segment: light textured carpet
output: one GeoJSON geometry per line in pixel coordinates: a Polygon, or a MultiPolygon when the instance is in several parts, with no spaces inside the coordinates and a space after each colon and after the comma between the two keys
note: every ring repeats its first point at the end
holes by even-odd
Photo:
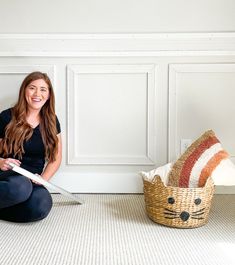
{"type": "Polygon", "coordinates": [[[85,204],[80,206],[72,203],[60,195],[53,194],[54,205],[50,214],[46,219],[38,222],[26,224],[18,224],[0,221],[0,265],[26,265],[30,264],[37,265],[110,265],[117,264],[140,265],[144,264],[173,265],[189,265],[193,264],[198,265],[231,265],[235,263],[235,195],[218,195],[214,197],[209,223],[202,227],[191,229],[179,229],[162,226],[151,221],[145,214],[144,201],[143,195],[129,195],[87,194],[78,196],[85,199],[85,204]]]}

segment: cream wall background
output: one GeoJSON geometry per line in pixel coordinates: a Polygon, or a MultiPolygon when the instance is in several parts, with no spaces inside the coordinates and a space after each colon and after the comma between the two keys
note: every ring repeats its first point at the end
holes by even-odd
{"type": "Polygon", "coordinates": [[[234,12],[235,8],[235,4],[233,0],[141,0],[136,1],[132,0],[62,0],[58,1],[54,0],[46,1],[48,0],[24,0],[20,1],[14,0],[9,1],[1,0],[0,15],[1,22],[0,29],[0,33],[109,33],[170,32],[226,32],[235,30],[234,12]]]}
{"type": "MultiPolygon", "coordinates": [[[[63,160],[61,168],[52,181],[74,192],[142,192],[142,182],[138,174],[140,170],[149,170],[173,160],[181,153],[181,139],[194,139],[208,128],[213,128],[235,163],[235,123],[233,123],[235,90],[235,19],[233,13],[235,1],[149,1],[108,1],[104,0],[96,1],[1,1],[0,16],[0,110],[8,107],[16,98],[19,85],[26,74],[35,70],[47,71],[54,83],[56,95],[56,107],[63,131],[63,160]]],[[[235,193],[234,188],[217,187],[217,193],[235,193]]]]}

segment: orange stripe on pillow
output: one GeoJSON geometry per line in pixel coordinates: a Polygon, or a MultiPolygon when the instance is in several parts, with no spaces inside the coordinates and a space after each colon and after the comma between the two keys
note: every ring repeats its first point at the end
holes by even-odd
{"type": "Polygon", "coordinates": [[[202,154],[204,152],[213,145],[219,142],[219,141],[214,135],[213,137],[209,137],[198,146],[187,158],[184,163],[180,174],[179,181],[179,187],[188,187],[189,185],[189,180],[192,169],[194,165],[198,159],[202,154]]]}
{"type": "Polygon", "coordinates": [[[208,162],[201,172],[199,180],[198,187],[202,187],[204,186],[206,182],[208,177],[210,177],[213,171],[218,165],[221,161],[229,156],[227,152],[223,150],[215,154],[208,162]]]}

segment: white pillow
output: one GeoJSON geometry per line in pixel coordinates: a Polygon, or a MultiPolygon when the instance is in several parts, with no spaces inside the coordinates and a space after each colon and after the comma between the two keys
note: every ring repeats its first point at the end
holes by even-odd
{"type": "Polygon", "coordinates": [[[169,163],[165,165],[152,170],[148,172],[141,171],[140,174],[143,178],[144,179],[151,182],[157,174],[158,175],[161,177],[162,182],[166,185],[167,185],[168,181],[168,173],[169,173],[171,169],[172,163],[169,163]]]}
{"type": "Polygon", "coordinates": [[[218,166],[214,169],[211,176],[213,180],[215,185],[230,186],[231,186],[235,185],[235,166],[232,161],[228,158],[221,161],[218,166]]]}
{"type": "MultiPolygon", "coordinates": [[[[235,186],[235,166],[233,162],[228,158],[223,160],[222,160],[213,171],[211,176],[213,180],[215,185],[222,186],[235,186]]],[[[172,167],[173,163],[169,163],[165,165],[152,170],[148,172],[141,171],[140,174],[143,178],[144,179],[151,182],[157,174],[158,175],[159,175],[164,184],[167,186],[168,182],[168,175],[172,167]]]]}

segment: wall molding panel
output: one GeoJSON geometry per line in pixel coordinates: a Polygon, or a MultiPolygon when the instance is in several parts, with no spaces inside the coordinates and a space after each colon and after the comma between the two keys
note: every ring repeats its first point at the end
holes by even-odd
{"type": "Polygon", "coordinates": [[[11,64],[13,65],[3,65],[5,66],[0,65],[0,74],[20,75],[26,75],[34,71],[39,71],[46,72],[50,78],[52,82],[55,82],[55,65],[32,65],[34,64],[28,65],[15,65],[11,64]]]}
{"type": "Polygon", "coordinates": [[[141,34],[0,34],[0,56],[4,57],[15,56],[57,57],[72,57],[76,56],[83,57],[108,57],[113,56],[118,57],[135,56],[222,56],[235,55],[235,32],[229,33],[163,33],[141,34]]]}
{"type": "MultiPolygon", "coordinates": [[[[220,64],[217,63],[213,64],[169,64],[169,108],[168,143],[168,161],[172,161],[180,155],[180,148],[179,137],[178,132],[180,131],[179,126],[180,128],[179,122],[183,123],[184,121],[180,120],[179,113],[179,104],[184,101],[178,97],[184,97],[184,96],[180,95],[180,91],[183,86],[183,78],[187,79],[187,75],[191,74],[191,80],[193,80],[193,75],[196,75],[195,79],[201,76],[203,78],[207,81],[212,78],[216,75],[220,75],[224,80],[224,86],[227,85],[225,81],[229,76],[234,77],[230,84],[234,85],[235,79],[235,64],[220,64]]],[[[207,108],[212,108],[213,104],[213,101],[216,96],[216,89],[221,90],[221,94],[225,93],[224,94],[225,99],[223,104],[223,98],[218,98],[218,105],[217,103],[218,113],[224,110],[224,118],[227,119],[227,123],[228,123],[226,128],[231,127],[230,130],[234,130],[235,134],[235,126],[229,126],[230,121],[229,116],[232,115],[231,111],[226,104],[228,102],[228,98],[226,101],[226,92],[222,91],[226,88],[222,86],[217,88],[215,83],[214,86],[211,90],[211,87],[204,87],[204,91],[200,91],[200,87],[198,87],[198,93],[204,93],[209,96],[204,100],[208,102],[207,108]],[[205,89],[212,91],[206,94],[205,89]]],[[[235,150],[232,150],[232,154],[230,151],[230,156],[234,161],[235,155],[235,150]]],[[[184,103],[189,99],[185,96],[184,103]]],[[[220,117],[218,114],[218,122],[220,121],[220,117]]],[[[200,105],[197,111],[200,112],[200,105]]],[[[202,104],[201,108],[205,109],[202,104]]],[[[195,120],[194,123],[200,122],[195,120]]],[[[231,97],[230,93],[227,97],[231,97]]],[[[219,127],[217,132],[220,132],[219,127]]]]}
{"type": "MultiPolygon", "coordinates": [[[[67,112],[68,116],[68,164],[112,164],[129,165],[133,164],[140,165],[154,165],[156,162],[156,147],[154,131],[155,125],[155,119],[154,106],[156,105],[155,88],[155,65],[67,65],[67,104],[68,108],[67,112]],[[114,86],[114,82],[121,82],[120,78],[126,77],[126,82],[134,81],[128,85],[135,85],[144,78],[142,86],[138,88],[140,95],[147,96],[143,98],[138,98],[134,104],[136,96],[136,87],[131,87],[127,85],[123,90],[130,90],[125,94],[123,92],[123,99],[117,100],[111,95],[116,93],[117,97],[122,97],[117,91],[108,91],[109,95],[105,94],[101,90],[100,92],[107,101],[114,100],[107,111],[113,112],[118,112],[118,108],[124,108],[128,111],[128,106],[132,101],[132,107],[136,108],[137,114],[141,104],[146,105],[146,109],[143,109],[143,121],[140,125],[144,134],[136,141],[135,145],[144,140],[143,154],[135,154],[133,149],[133,155],[128,155],[128,149],[119,155],[114,154],[116,149],[118,149],[122,142],[129,143],[132,139],[131,135],[126,134],[127,139],[122,139],[117,136],[115,138],[120,140],[114,148],[113,152],[94,156],[92,152],[85,155],[81,153],[78,140],[82,143],[85,139],[79,137],[81,129],[87,125],[79,126],[78,121],[86,118],[78,114],[84,111],[78,107],[79,97],[83,97],[86,101],[87,106],[92,100],[92,105],[96,104],[96,100],[90,96],[83,95],[82,89],[86,89],[86,84],[79,86],[83,82],[80,80],[88,75],[89,80],[98,77],[96,80],[100,80],[100,85],[106,85],[105,79],[111,77],[109,90],[115,87],[114,89],[121,89],[114,86]],[[123,102],[122,107],[118,104],[123,102]],[[129,98],[125,98],[128,94],[129,98]]],[[[128,120],[124,120],[123,129],[117,130],[118,135],[123,130],[128,130],[125,124],[132,126],[136,123],[131,124],[131,119],[128,120]]],[[[98,130],[100,125],[93,121],[93,126],[92,130],[98,130]]],[[[123,113],[119,110],[121,114],[117,114],[116,118],[125,119],[123,113]]],[[[109,122],[106,123],[106,130],[110,129],[109,122]]],[[[114,130],[110,137],[114,138],[116,130],[114,130]]],[[[99,111],[100,103],[98,102],[96,111],[99,111]]],[[[137,134],[137,132],[138,128],[136,128],[131,132],[137,134]]],[[[89,108],[87,108],[87,112],[83,114],[88,116],[89,108]]],[[[104,139],[100,139],[103,143],[109,139],[104,139]]],[[[104,117],[100,117],[104,120],[107,115],[103,113],[104,117]]],[[[90,119],[97,119],[93,115],[90,119]]],[[[104,100],[103,105],[108,104],[104,100]]],[[[88,135],[88,130],[84,135],[88,135]]],[[[109,140],[111,145],[112,139],[109,140]]],[[[119,125],[122,126],[122,121],[119,125]]],[[[104,136],[100,135],[101,138],[104,136]]]]}

